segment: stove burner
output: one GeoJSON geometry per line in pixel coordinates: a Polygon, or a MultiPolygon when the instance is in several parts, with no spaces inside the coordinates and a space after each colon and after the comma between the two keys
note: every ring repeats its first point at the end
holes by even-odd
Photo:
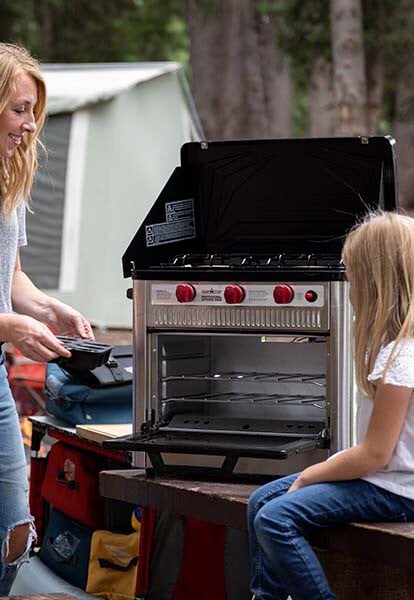
{"type": "Polygon", "coordinates": [[[197,254],[183,254],[175,256],[170,263],[161,263],[160,268],[199,268],[214,269],[218,268],[257,269],[263,270],[270,269],[310,269],[314,268],[323,269],[344,269],[342,261],[336,254],[327,254],[285,253],[270,255],[220,254],[197,254]]]}

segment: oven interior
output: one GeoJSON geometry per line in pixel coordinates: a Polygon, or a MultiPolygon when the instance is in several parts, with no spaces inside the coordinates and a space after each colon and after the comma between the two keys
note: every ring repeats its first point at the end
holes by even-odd
{"type": "Polygon", "coordinates": [[[231,433],[240,432],[272,436],[289,430],[315,433],[326,427],[326,343],[324,337],[247,335],[176,335],[163,333],[154,336],[157,357],[155,394],[158,398],[157,417],[161,428],[170,431],[197,431],[231,433]]]}
{"type": "Polygon", "coordinates": [[[141,432],[130,440],[130,450],[146,450],[156,471],[164,471],[163,452],[202,454],[224,456],[223,469],[231,472],[240,457],[284,459],[304,451],[329,446],[329,403],[327,399],[327,356],[328,336],[243,334],[152,332],[149,336],[152,360],[150,367],[151,388],[148,395],[154,401],[146,409],[147,418],[141,427],[141,432]]]}

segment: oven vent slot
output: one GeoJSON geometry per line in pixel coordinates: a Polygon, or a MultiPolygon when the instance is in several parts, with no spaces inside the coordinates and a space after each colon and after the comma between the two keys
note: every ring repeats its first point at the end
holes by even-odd
{"type": "Polygon", "coordinates": [[[232,329],[230,328],[257,329],[270,329],[291,330],[295,329],[317,331],[323,331],[329,328],[327,312],[316,308],[308,308],[304,309],[296,308],[253,308],[245,307],[229,308],[209,307],[153,306],[148,317],[148,325],[155,327],[177,327],[181,328],[196,327],[210,327],[232,329]]]}

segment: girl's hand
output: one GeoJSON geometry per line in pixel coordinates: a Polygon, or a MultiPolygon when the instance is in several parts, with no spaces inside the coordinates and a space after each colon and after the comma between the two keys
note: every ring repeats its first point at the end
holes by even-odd
{"type": "Polygon", "coordinates": [[[61,356],[70,357],[71,353],[66,349],[50,330],[46,325],[29,316],[10,314],[5,321],[5,328],[6,338],[21,351],[23,355],[32,360],[39,362],[49,361],[61,356]]]}
{"type": "Polygon", "coordinates": [[[303,477],[301,476],[304,474],[300,473],[296,479],[290,487],[287,492],[288,493],[292,492],[305,486],[306,484],[303,477]]]}

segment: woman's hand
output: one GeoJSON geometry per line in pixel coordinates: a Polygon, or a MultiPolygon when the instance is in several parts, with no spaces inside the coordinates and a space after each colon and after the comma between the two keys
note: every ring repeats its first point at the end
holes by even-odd
{"type": "Polygon", "coordinates": [[[71,336],[94,340],[94,335],[90,324],[84,316],[76,310],[66,304],[56,301],[51,304],[47,311],[47,323],[50,325],[57,335],[71,336]]]}
{"type": "Polygon", "coordinates": [[[69,357],[72,355],[55,336],[46,325],[29,316],[13,314],[1,315],[4,322],[4,330],[6,339],[18,348],[24,356],[34,361],[41,362],[53,360],[59,356],[69,357]]]}
{"type": "Polygon", "coordinates": [[[68,305],[46,294],[38,289],[21,269],[19,256],[17,256],[12,288],[12,300],[14,312],[24,315],[28,315],[41,322],[51,327],[57,335],[64,335],[89,339],[94,339],[93,332],[91,326],[85,317],[80,313],[68,305]]]}

